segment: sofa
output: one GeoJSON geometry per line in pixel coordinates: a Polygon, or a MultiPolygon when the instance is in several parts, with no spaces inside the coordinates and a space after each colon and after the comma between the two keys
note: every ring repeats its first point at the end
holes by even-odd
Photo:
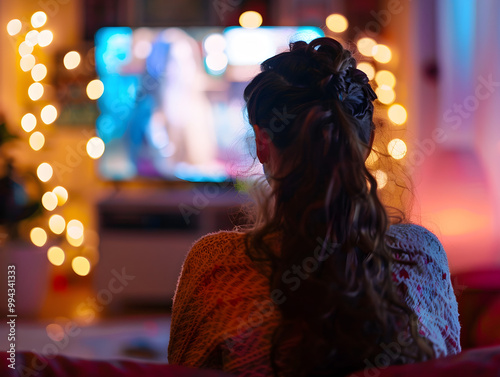
{"type": "MultiPolygon", "coordinates": [[[[221,371],[204,370],[172,365],[147,363],[127,360],[96,361],[73,358],[60,355],[50,357],[35,354],[31,352],[22,351],[16,352],[15,369],[9,367],[12,363],[7,352],[0,352],[0,376],[11,377],[87,377],[174,377],[231,377],[221,371]]],[[[459,354],[421,363],[366,369],[352,374],[348,377],[449,377],[500,377],[500,346],[467,350],[459,354]]]]}

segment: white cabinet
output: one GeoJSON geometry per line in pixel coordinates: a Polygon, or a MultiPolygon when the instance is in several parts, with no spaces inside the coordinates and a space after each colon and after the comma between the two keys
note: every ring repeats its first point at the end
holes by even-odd
{"type": "Polygon", "coordinates": [[[139,195],[121,194],[100,202],[98,206],[100,245],[100,260],[94,271],[94,284],[97,300],[108,309],[122,309],[126,306],[148,305],[169,306],[171,302],[183,262],[194,241],[207,233],[232,229],[234,221],[241,205],[249,199],[246,195],[240,194],[233,189],[225,189],[213,186],[198,186],[192,190],[143,193],[139,195]]]}

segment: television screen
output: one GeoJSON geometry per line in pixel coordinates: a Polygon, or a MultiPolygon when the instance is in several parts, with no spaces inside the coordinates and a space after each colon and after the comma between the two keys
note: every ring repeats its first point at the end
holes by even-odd
{"type": "Polygon", "coordinates": [[[246,176],[259,168],[254,162],[253,154],[249,149],[248,139],[252,130],[245,117],[243,91],[249,80],[259,72],[262,61],[286,49],[290,43],[299,40],[309,41],[324,35],[322,29],[310,27],[262,27],[255,29],[232,27],[224,29],[214,28],[141,28],[111,27],[101,29],[96,33],[95,48],[96,70],[104,86],[104,93],[98,100],[100,115],[96,122],[97,133],[105,141],[106,149],[99,163],[100,174],[108,180],[124,180],[148,178],[202,182],[222,182],[246,176]]]}

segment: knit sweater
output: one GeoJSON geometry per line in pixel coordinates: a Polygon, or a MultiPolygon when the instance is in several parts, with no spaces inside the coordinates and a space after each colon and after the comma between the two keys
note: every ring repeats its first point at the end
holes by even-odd
{"type": "MultiPolygon", "coordinates": [[[[224,370],[239,376],[272,376],[269,359],[272,333],[281,318],[276,303],[283,299],[276,291],[270,292],[269,280],[256,269],[254,264],[245,253],[244,233],[235,232],[218,232],[204,237],[195,243],[184,262],[173,303],[168,359],[171,364],[224,370]]],[[[393,264],[392,281],[401,288],[406,302],[419,318],[419,333],[431,341],[437,357],[458,353],[461,349],[459,341],[460,330],[457,303],[451,283],[447,258],[444,249],[436,236],[426,229],[417,225],[403,224],[391,226],[387,234],[387,245],[405,253],[395,253],[395,259],[415,261],[416,265],[393,264]]]]}

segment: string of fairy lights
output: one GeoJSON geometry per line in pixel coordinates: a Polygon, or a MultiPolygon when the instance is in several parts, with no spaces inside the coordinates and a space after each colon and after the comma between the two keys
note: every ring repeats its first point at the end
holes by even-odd
{"type": "MultiPolygon", "coordinates": [[[[50,45],[54,38],[52,31],[44,28],[48,20],[47,14],[42,11],[37,11],[31,17],[30,22],[23,22],[18,19],[13,19],[7,23],[7,33],[11,36],[17,38],[20,68],[24,73],[29,73],[33,82],[28,86],[27,94],[32,103],[28,112],[22,116],[20,123],[22,130],[29,135],[28,140],[29,147],[36,152],[42,151],[46,144],[45,127],[55,122],[58,116],[57,108],[52,104],[48,103],[43,106],[48,100],[44,98],[46,84],[44,82],[48,74],[48,70],[45,64],[38,61],[43,59],[42,49],[50,45]]],[[[36,174],[46,191],[41,198],[41,204],[50,216],[45,226],[41,225],[32,228],[30,232],[31,243],[39,247],[47,247],[47,257],[50,263],[56,266],[62,266],[68,258],[68,253],[64,251],[65,245],[77,249],[83,247],[87,230],[79,219],[66,220],[61,209],[69,201],[69,193],[65,187],[50,185],[54,175],[54,168],[47,162],[43,161],[37,167],[36,174]],[[59,241],[57,246],[46,246],[55,243],[48,240],[53,237],[59,241]]],[[[77,275],[84,276],[88,275],[92,267],[89,259],[77,252],[71,256],[71,268],[77,275]]],[[[86,152],[91,159],[99,159],[104,152],[105,144],[99,137],[91,137],[86,144],[86,152]]],[[[88,96],[92,101],[97,99],[104,93],[104,85],[98,80],[92,80],[87,86],[86,91],[88,96]]],[[[75,69],[80,63],[81,59],[79,52],[71,51],[64,56],[63,63],[67,70],[75,69]]]]}
{"type": "MultiPolygon", "coordinates": [[[[368,77],[375,89],[378,99],[380,103],[387,106],[387,117],[395,127],[400,127],[406,123],[407,119],[407,112],[404,106],[396,102],[396,96],[395,90],[396,82],[396,78],[394,74],[383,66],[391,62],[392,58],[392,51],[387,45],[381,44],[372,38],[363,36],[356,41],[356,46],[359,52],[365,59],[357,64],[357,68],[364,72],[368,77]],[[377,70],[378,65],[382,68],[377,70]]],[[[388,154],[395,160],[400,160],[404,158],[407,153],[407,144],[401,139],[397,138],[393,138],[385,146],[388,154]]],[[[345,16],[338,14],[331,14],[326,19],[326,26],[331,32],[340,34],[344,32],[348,29],[349,23],[345,16]]],[[[388,179],[387,173],[380,169],[376,169],[373,174],[377,181],[379,189],[382,189],[387,185],[388,179]]],[[[374,167],[378,159],[378,154],[375,146],[367,160],[368,167],[374,167]]]]}

